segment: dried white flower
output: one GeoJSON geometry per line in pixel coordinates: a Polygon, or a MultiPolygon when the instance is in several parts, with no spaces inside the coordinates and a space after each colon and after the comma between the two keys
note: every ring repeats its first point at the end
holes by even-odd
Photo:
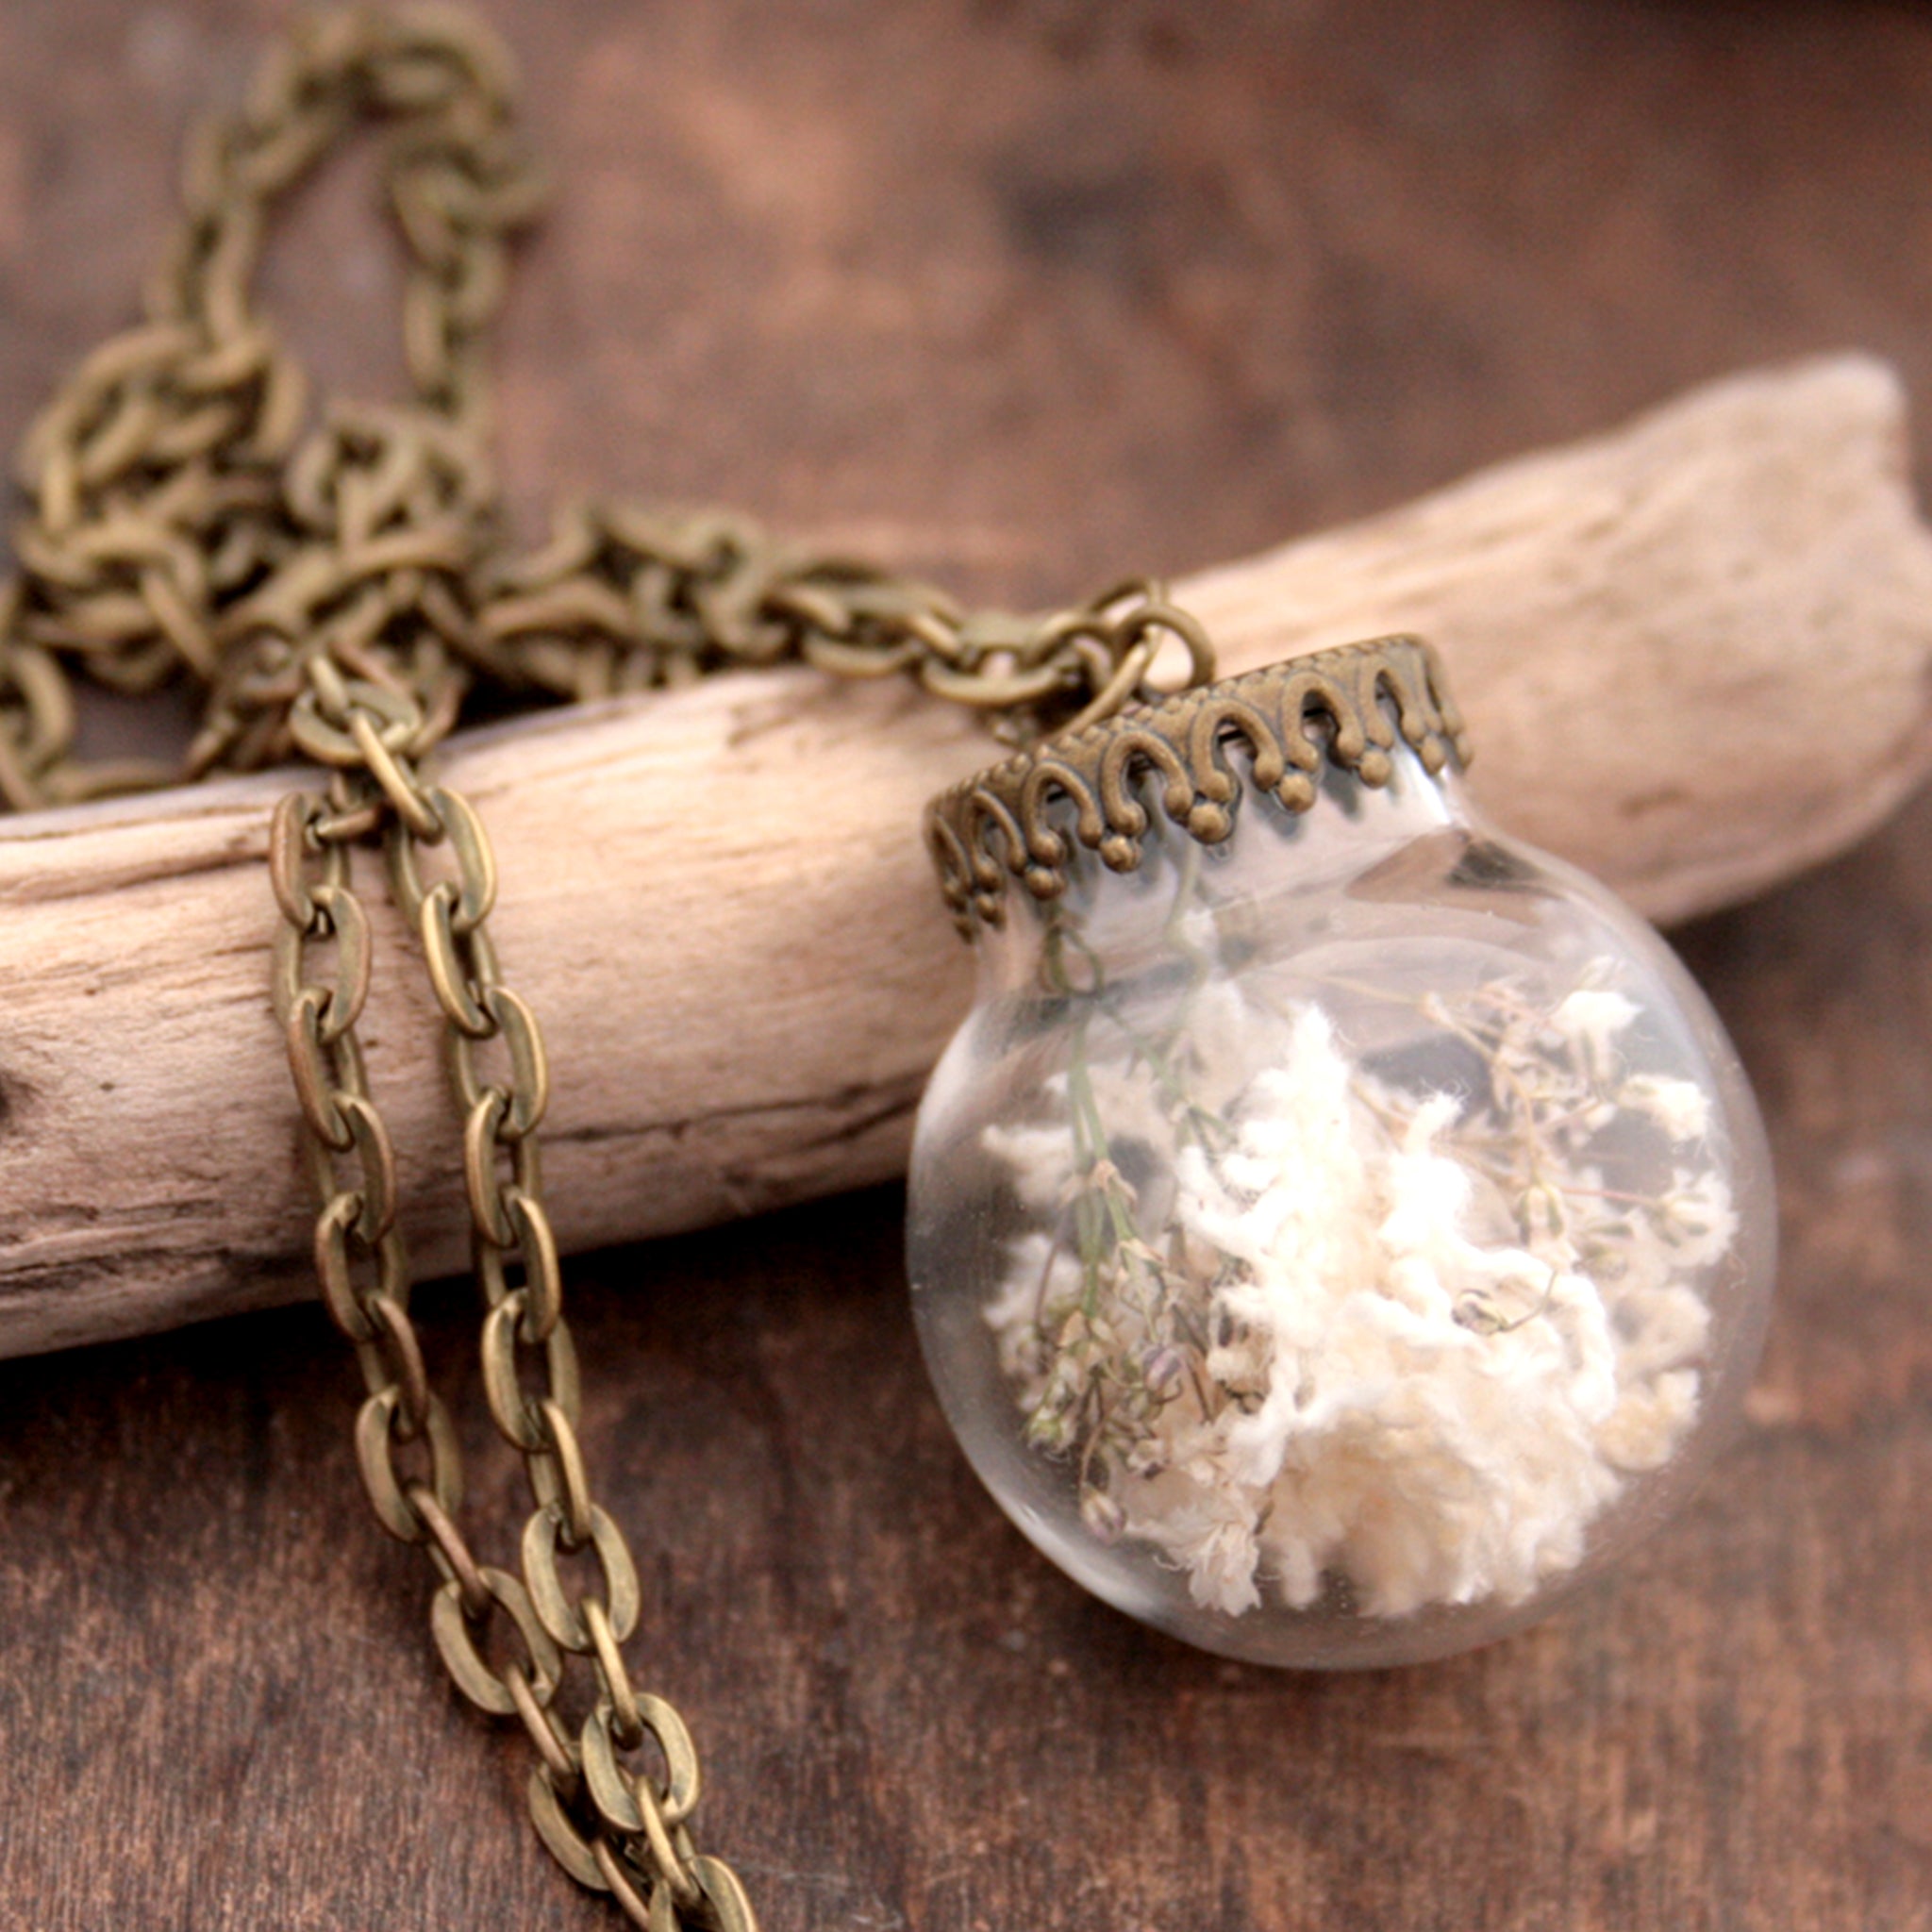
{"type": "Polygon", "coordinates": [[[1693,1268],[1707,1266],[1722,1258],[1735,1241],[1739,1224],[1727,1185],[1713,1170],[1690,1171],[1676,1169],[1672,1189],[1658,1204],[1660,1224],[1680,1266],[1693,1268]]]}
{"type": "Polygon", "coordinates": [[[1618,1105],[1645,1115],[1657,1122],[1674,1145],[1703,1139],[1708,1130],[1711,1117],[1709,1099],[1704,1089],[1694,1081],[1654,1074],[1637,1074],[1624,1081],[1617,1095],[1618,1105]]]}
{"type": "Polygon", "coordinates": [[[984,1318],[997,1339],[1001,1370],[1029,1409],[1038,1405],[1051,1361],[1047,1337],[1056,1332],[1077,1301],[1083,1280],[1078,1260],[1044,1233],[1034,1232],[1012,1242],[1008,1256],[1009,1267],[997,1296],[984,1308],[984,1318]]]}
{"type": "Polygon", "coordinates": [[[1694,1082],[1623,1073],[1620,1042],[1640,1011],[1593,963],[1552,1011],[1504,981],[1421,1005],[1425,1017],[1490,1057],[1495,1091],[1485,1097],[1400,1091],[1366,1074],[1317,1003],[1257,1015],[1227,978],[1198,985],[1170,1045],[1135,1038],[1127,1064],[1080,1062],[1092,1108],[1077,1163],[1072,1129],[1055,1124],[986,1136],[1029,1207],[1058,1205],[1062,1233],[1014,1244],[1009,1276],[986,1312],[1035,1443],[1082,1457],[1084,1506],[1091,1533],[1143,1542],[1186,1574],[1194,1602],[1237,1616],[1257,1607],[1266,1581],[1291,1606],[1307,1606],[1341,1578],[1367,1614],[1400,1617],[1428,1605],[1519,1600],[1582,1559],[1588,1529],[1634,1473],[1666,1462],[1695,1419],[1710,1313],[1692,1278],[1725,1254],[1738,1226],[1723,1174],[1704,1161],[1677,1165],[1656,1201],[1610,1191],[1587,1150],[1617,1117],[1640,1116],[1677,1150],[1705,1139],[1709,1103],[1694,1082]],[[1142,1142],[1166,1180],[1137,1196],[1113,1160],[1114,1135],[1142,1142]],[[1055,1245],[1079,1209],[1081,1254],[1055,1245]],[[1216,1131],[1198,1125],[1210,1095],[1216,1131]]]}
{"type": "Polygon", "coordinates": [[[1259,1606],[1260,1598],[1256,1577],[1260,1554],[1257,1537],[1257,1501],[1251,1491],[1227,1482],[1203,1482],[1176,1472],[1149,1484],[1149,1490],[1166,1490],[1155,1508],[1145,1507],[1152,1497],[1138,1498],[1141,1507],[1126,1516],[1126,1533],[1153,1544],[1189,1575],[1191,1596],[1197,1605],[1237,1617],[1259,1606]]]}
{"type": "Polygon", "coordinates": [[[1039,1210],[1056,1205],[1076,1169],[1072,1131],[1065,1124],[1012,1125],[994,1124],[986,1127],[981,1137],[986,1151],[1007,1165],[1023,1206],[1039,1210]]]}
{"type": "Polygon", "coordinates": [[[1550,1025],[1577,1053],[1589,1076],[1600,1081],[1608,1078],[1616,1064],[1616,1040],[1638,1016],[1639,1008],[1625,996],[1608,989],[1583,986],[1568,994],[1551,1015],[1550,1025]]]}

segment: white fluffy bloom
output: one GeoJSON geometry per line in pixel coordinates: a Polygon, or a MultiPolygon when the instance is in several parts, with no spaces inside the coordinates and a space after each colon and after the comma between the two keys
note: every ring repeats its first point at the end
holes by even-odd
{"type": "MultiPolygon", "coordinates": [[[[1695,1421],[1710,1310],[1689,1278],[1724,1255],[1738,1227],[1725,1183],[1714,1168],[1679,1166],[1663,1199],[1639,1208],[1607,1189],[1577,1141],[1541,1140],[1524,1180],[1471,1150],[1521,1131],[1449,1094],[1407,1094],[1369,1079],[1312,1003],[1250,1022],[1266,1036],[1234,1091],[1214,1096],[1229,1138],[1164,1143],[1173,1179],[1153,1225],[1105,1303],[1119,1360],[1166,1359],[1177,1330],[1161,1326],[1162,1295],[1192,1295],[1191,1367],[1143,1401],[1107,1492],[1108,1524],[1186,1574],[1194,1602],[1234,1616],[1257,1607],[1265,1582],[1292,1607],[1310,1606],[1340,1577],[1367,1614],[1399,1617],[1431,1605],[1521,1600],[1582,1559],[1589,1528],[1634,1474],[1666,1462],[1695,1421]],[[1158,1248],[1169,1278],[1132,1275],[1158,1248]]],[[[1591,1133],[1622,1108],[1643,1113],[1679,1148],[1705,1137],[1709,1104],[1693,1082],[1621,1074],[1619,1042],[1640,1009],[1623,994],[1589,981],[1541,1015],[1511,987],[1497,995],[1512,1018],[1495,1051],[1524,1102],[1591,1133]]],[[[1047,1343],[1043,1305],[1072,1307],[1081,1273],[1033,1238],[1011,1249],[1012,1272],[986,1312],[1023,1407],[1073,1364],[1047,1343]]],[[[1029,1205],[1063,1201],[1072,1144],[1033,1128],[987,1139],[1029,1205]]],[[[1204,989],[1203,1026],[1217,1044],[1242,1039],[1240,991],[1223,981],[1204,989]]],[[[1158,1153],[1143,1083],[1133,1127],[1158,1153]]],[[[1121,1373],[1122,1402],[1152,1385],[1121,1373]]]]}
{"type": "Polygon", "coordinates": [[[1045,1334],[1077,1301],[1082,1282],[1078,1261],[1043,1233],[1034,1232],[1017,1239],[1008,1250],[1008,1272],[997,1295],[985,1307],[982,1316],[996,1337],[1002,1372],[1029,1403],[1037,1401],[1047,1372],[1045,1334]]]}
{"type": "Polygon", "coordinates": [[[1224,1480],[1202,1480],[1174,1471],[1155,1479],[1126,1516],[1125,1533],[1151,1543],[1189,1576],[1191,1597],[1198,1605],[1237,1617],[1257,1607],[1260,1601],[1257,1579],[1259,1553],[1257,1532],[1259,1500],[1254,1491],[1224,1480]]]}
{"type": "Polygon", "coordinates": [[[1585,986],[1569,993],[1552,1012],[1550,1025],[1574,1050],[1591,1077],[1600,1080],[1607,1078],[1615,1065],[1617,1039],[1638,1016],[1639,1008],[1625,996],[1610,990],[1585,986]]]}
{"type": "Polygon", "coordinates": [[[1016,1193],[1024,1207],[1036,1210],[1051,1208],[1060,1199],[1075,1169],[1074,1142],[1070,1128],[1063,1124],[1010,1125],[996,1123],[986,1126],[981,1137],[983,1148],[1008,1168],[1016,1193]]]}
{"type": "MultiPolygon", "coordinates": [[[[1218,1462],[1240,1495],[1267,1494],[1267,1527],[1257,1544],[1291,1604],[1312,1602],[1328,1573],[1344,1572],[1370,1613],[1397,1616],[1430,1603],[1521,1598],[1580,1556],[1582,1528],[1616,1492],[1620,1480],[1593,1440],[1617,1407],[1617,1350],[1600,1296],[1585,1275],[1558,1273],[1516,1244],[1480,1241],[1470,1231],[1473,1182],[1464,1165],[1437,1145],[1459,1111],[1447,1096],[1424,1101],[1395,1140],[1353,1097],[1352,1069],[1323,1013],[1310,1006],[1297,1018],[1289,1065],[1257,1077],[1229,1154],[1186,1161],[1177,1206],[1179,1223],[1241,1263],[1245,1278],[1223,1290],[1222,1308],[1268,1347],[1271,1377],[1258,1407],[1226,1408],[1210,1427],[1218,1462]],[[1487,1331],[1464,1319],[1472,1297],[1496,1313],[1487,1331]]],[[[1218,1594],[1225,1597],[1230,1541],[1212,1543],[1218,1594]]],[[[1142,1511],[1129,1527],[1178,1557],[1193,1543],[1149,1536],[1142,1511]]]]}
{"type": "Polygon", "coordinates": [[[1721,1175],[1710,1170],[1694,1171],[1676,1170],[1672,1189],[1659,1203],[1660,1218],[1677,1266],[1695,1268],[1712,1265],[1729,1251],[1740,1224],[1726,1186],[1721,1175]]]}
{"type": "Polygon", "coordinates": [[[1710,1104],[1705,1090],[1693,1080],[1641,1074],[1625,1080],[1618,1093],[1618,1104],[1654,1119],[1674,1145],[1701,1140],[1710,1128],[1710,1104]]]}

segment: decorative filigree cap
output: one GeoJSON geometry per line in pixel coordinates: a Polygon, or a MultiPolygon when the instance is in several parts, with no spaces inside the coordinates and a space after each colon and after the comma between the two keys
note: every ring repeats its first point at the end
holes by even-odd
{"type": "Polygon", "coordinates": [[[962,933],[1003,923],[1008,877],[1019,879],[1036,899],[1050,900],[1065,891],[1073,847],[1064,826],[1071,807],[1072,835],[1118,873],[1137,869],[1153,803],[1177,826],[1204,844],[1219,843],[1234,829],[1236,798],[1244,785],[1299,814],[1313,806],[1324,761],[1373,787],[1388,783],[1397,739],[1411,746],[1431,774],[1469,757],[1465,731],[1434,649],[1414,637],[1395,636],[1329,649],[1183,692],[1041,743],[950,789],[928,807],[925,828],[946,900],[962,933]]]}

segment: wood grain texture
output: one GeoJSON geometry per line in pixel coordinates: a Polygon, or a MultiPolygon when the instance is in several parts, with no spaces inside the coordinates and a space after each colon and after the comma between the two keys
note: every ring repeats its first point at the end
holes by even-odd
{"type": "MultiPolygon", "coordinates": [[[[1405,509],[1181,582],[1175,593],[1210,626],[1229,673],[1409,622],[1440,641],[1479,751],[1474,784],[1499,820],[1669,915],[1703,908],[1797,872],[1879,821],[1932,758],[1932,543],[1905,486],[1903,398],[1882,365],[1847,358],[1711,385],[1617,433],[1507,464],[1405,509]]],[[[941,909],[919,832],[924,800],[997,754],[975,722],[899,686],[840,689],[808,672],[719,679],[687,691],[539,714],[451,741],[438,770],[485,811],[506,880],[494,932],[508,977],[541,1017],[560,1095],[544,1131],[551,1211],[568,1251],[689,1228],[901,1173],[919,1088],[965,1007],[967,962],[941,909]]],[[[279,775],[0,822],[0,1356],[136,1332],[313,1292],[298,1117],[267,998],[272,928],[262,847],[279,775]]],[[[415,943],[386,918],[368,1020],[387,1113],[406,1159],[402,1211],[417,1265],[439,1274],[465,1265],[469,1229],[439,1026],[415,943]]]]}
{"type": "MultiPolygon", "coordinates": [[[[527,503],[575,482],[747,503],[775,522],[867,540],[1001,602],[1075,592],[1124,555],[1177,570],[1403,500],[1507,451],[1565,439],[1725,368],[1858,341],[1898,360],[1930,422],[1932,291],[1923,130],[1932,117],[1932,22],[1889,6],[1722,8],[1546,0],[1204,8],[1148,0],[924,0],[904,8],[503,4],[492,9],[527,57],[570,191],[513,317],[510,477],[527,503]]],[[[924,1391],[900,1298],[895,1199],[880,1191],[591,1261],[572,1287],[592,1384],[584,1431],[608,1502],[644,1546],[650,1673],[692,1716],[708,1760],[707,1832],[756,1880],[769,1932],[1294,1932],[1340,1924],[1454,1932],[1921,1932],[1932,1925],[1931,1334],[1924,1261],[1932,1237],[1932,810],[1922,801],[1856,854],[1684,938],[1765,1096],[1785,1191],[1784,1292],[1747,1434],[1697,1502],[1607,1589],[1509,1644],[1423,1671],[1298,1681],[1196,1657],[1092,1605],[1033,1557],[975,1490],[924,1391]]],[[[347,1441],[354,1372],[308,1308],[0,1369],[0,1917],[31,1932],[609,1924],[558,1880],[520,1825],[514,1740],[485,1737],[433,1675],[415,1565],[365,1523],[347,1441]]],[[[0,15],[0,411],[14,429],[71,351],[123,317],[191,104],[244,70],[272,5],[20,0],[0,15]]],[[[316,313],[316,358],[358,379],[388,354],[358,208],[319,195],[281,284],[316,313]]],[[[452,1291],[427,1323],[481,1457],[467,1300],[452,1291]]],[[[486,1463],[474,1517],[508,1525],[508,1473],[486,1463]]]]}

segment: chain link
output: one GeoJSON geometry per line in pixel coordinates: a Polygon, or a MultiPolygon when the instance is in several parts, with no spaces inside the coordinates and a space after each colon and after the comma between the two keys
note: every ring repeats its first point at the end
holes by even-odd
{"type": "Polygon", "coordinates": [[[147,320],[88,356],[26,436],[20,467],[31,507],[16,531],[17,575],[0,591],[0,797],[21,809],[306,756],[341,766],[425,752],[456,724],[473,689],[578,700],[797,660],[841,677],[913,675],[932,693],[984,712],[996,734],[1016,743],[1106,715],[1143,694],[1163,640],[1185,646],[1190,684],[1211,675],[1211,652],[1197,624],[1140,580],[1045,619],[967,611],[942,591],[864,562],[776,542],[747,519],[716,512],[674,516],[616,503],[573,506],[534,552],[508,556],[497,534],[483,338],[504,291],[508,246],[541,201],[541,181],[512,130],[512,73],[501,46],[467,14],[418,8],[341,9],[299,22],[265,66],[240,116],[205,125],[190,142],[181,227],[146,295],[147,320]],[[403,336],[414,400],[394,408],[336,403],[311,425],[303,372],[252,304],[251,282],[274,205],[358,121],[389,124],[384,182],[407,247],[403,336]],[[185,681],[205,691],[203,718],[185,764],[88,765],[75,758],[74,673],[128,693],[185,681]],[[367,746],[322,717],[311,665],[360,686],[367,746]]]}
{"type": "Polygon", "coordinates": [[[310,683],[317,724],[340,745],[381,745],[384,757],[351,765],[344,751],[325,794],[294,793],[279,805],[270,837],[272,885],[281,914],[275,983],[319,1195],[315,1244],[325,1306],[359,1357],[368,1392],[356,1425],[357,1454],[374,1512],[390,1534],[424,1548],[440,1579],[430,1606],[433,1642],[458,1690],[483,1712],[521,1722],[539,1754],[529,1793],[536,1828],[573,1877],[610,1896],[642,1926],[755,1924],[729,1868],[697,1854],[684,1824],[697,1797],[696,1761],[686,1728],[666,1702],[638,1690],[621,1655],[642,1608],[636,1565],[617,1524],[593,1499],[579,1439],[579,1382],[556,1243],[542,1192],[536,1135],[548,1101],[548,1066],[533,1012],[502,978],[487,927],[496,876],[488,836],[467,800],[425,779],[407,749],[415,724],[407,707],[342,679],[319,659],[310,683]],[[394,898],[415,924],[442,1018],[458,1104],[475,1268],[489,1306],[481,1335],[485,1394],[495,1428],[525,1466],[532,1506],[521,1536],[520,1574],[478,1562],[458,1527],[463,1471],[448,1412],[430,1387],[408,1307],[409,1274],[395,1224],[396,1192],[391,1138],[369,1091],[356,1028],[370,981],[368,922],[351,878],[351,853],[378,820],[394,898]],[[587,1781],[583,1744],[558,1711],[569,1663],[585,1663],[597,1784],[587,1781]],[[618,1758],[655,1739],[666,1769],[663,1782],[618,1758]],[[485,1071],[475,1055],[484,1042],[501,1045],[500,1066],[485,1071]]]}
{"type": "Polygon", "coordinates": [[[503,292],[509,244],[541,201],[540,178],[512,130],[513,77],[505,51],[473,18],[449,8],[370,7],[319,14],[295,25],[263,66],[239,115],[202,126],[189,143],[180,228],[146,294],[146,319],[87,357],[25,438],[16,575],[0,589],[0,798],[18,810],[301,757],[327,771],[326,786],[281,801],[268,841],[277,926],[273,984],[317,1196],[314,1257],[325,1307],[356,1353],[367,1391],[354,1429],[358,1462],[377,1521],[433,1566],[432,1641],[458,1690],[484,1712],[519,1721],[538,1756],[527,1789],[534,1826],[563,1868],[649,1932],[756,1932],[743,1887],[690,1835],[702,1783],[690,1731],[670,1703],[636,1686],[621,1653],[642,1610],[636,1565],[618,1525],[594,1499],[581,1443],[578,1368],[538,1153],[550,1077],[536,1015],[504,979],[488,929],[498,884],[489,839],[472,806],[427,776],[425,761],[476,691],[583,699],[795,660],[841,678],[908,675],[1017,743],[1103,717],[1143,696],[1164,642],[1184,646],[1190,684],[1213,675],[1200,626],[1144,581],[1041,620],[966,611],[942,592],[864,563],[780,545],[737,516],[657,514],[615,503],[569,508],[534,553],[508,557],[496,533],[483,341],[503,292]],[[524,1463],[531,1498],[516,1573],[479,1561],[461,1531],[462,1457],[411,1318],[392,1140],[369,1085],[358,1030],[374,977],[371,930],[351,855],[378,841],[442,1017],[484,1317],[482,1379],[494,1428],[524,1463]],[[385,126],[384,185],[408,252],[402,330],[413,401],[388,409],[335,404],[311,422],[302,373],[253,304],[253,276],[274,204],[362,122],[385,126]],[[186,681],[206,696],[185,768],[77,761],[73,679],[137,694],[186,681]],[[579,1724],[563,1715],[573,1671],[589,1707],[579,1724]]]}

